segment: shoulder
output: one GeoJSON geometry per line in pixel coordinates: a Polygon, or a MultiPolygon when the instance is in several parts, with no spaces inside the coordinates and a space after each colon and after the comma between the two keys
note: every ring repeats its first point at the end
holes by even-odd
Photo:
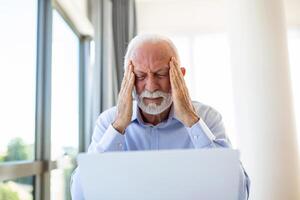
{"type": "Polygon", "coordinates": [[[102,123],[109,123],[109,124],[113,122],[115,119],[116,114],[117,110],[116,106],[113,107],[108,109],[102,112],[98,117],[96,122],[97,124],[102,123]]]}

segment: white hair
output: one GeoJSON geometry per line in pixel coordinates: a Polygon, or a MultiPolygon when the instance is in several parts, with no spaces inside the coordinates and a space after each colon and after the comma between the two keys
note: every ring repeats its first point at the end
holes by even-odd
{"type": "Polygon", "coordinates": [[[134,50],[136,48],[146,43],[150,43],[154,44],[163,42],[168,44],[172,51],[173,51],[178,62],[180,63],[180,61],[177,49],[173,42],[167,37],[162,35],[154,34],[140,34],[136,36],[129,42],[127,49],[124,60],[124,68],[125,70],[127,66],[134,50]]]}

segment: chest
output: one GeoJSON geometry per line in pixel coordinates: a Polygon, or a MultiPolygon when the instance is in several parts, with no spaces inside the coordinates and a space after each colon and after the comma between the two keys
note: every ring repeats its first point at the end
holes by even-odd
{"type": "Polygon", "coordinates": [[[143,126],[135,125],[131,126],[126,129],[125,139],[127,148],[127,150],[152,150],[175,149],[187,149],[193,147],[192,142],[188,133],[185,127],[179,123],[174,123],[167,126],[162,127],[158,126],[143,126]]]}

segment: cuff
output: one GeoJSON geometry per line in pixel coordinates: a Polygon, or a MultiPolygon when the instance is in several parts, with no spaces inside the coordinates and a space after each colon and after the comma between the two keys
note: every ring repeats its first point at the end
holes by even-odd
{"type": "Polygon", "coordinates": [[[107,130],[101,139],[98,145],[98,149],[99,147],[103,152],[108,151],[124,151],[125,149],[125,135],[123,135],[116,130],[115,131],[114,127],[111,125],[110,124],[107,130]]]}
{"type": "Polygon", "coordinates": [[[197,148],[202,148],[211,145],[215,139],[215,137],[213,134],[202,119],[201,117],[200,120],[191,127],[186,127],[190,137],[196,149],[197,148]]]}

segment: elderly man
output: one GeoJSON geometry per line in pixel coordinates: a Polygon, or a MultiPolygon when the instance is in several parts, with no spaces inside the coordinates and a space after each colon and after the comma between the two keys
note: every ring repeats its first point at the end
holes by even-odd
{"type": "MultiPolygon", "coordinates": [[[[129,44],[124,62],[125,72],[121,88],[119,95],[117,107],[114,107],[102,113],[97,120],[92,139],[88,152],[99,153],[110,151],[158,150],[167,149],[231,148],[231,144],[225,133],[221,115],[214,109],[198,102],[192,102],[190,98],[184,79],[185,72],[185,68],[181,67],[177,50],[173,43],[169,39],[162,36],[152,35],[138,35],[129,44]],[[134,93],[134,97],[136,101],[133,100],[132,93],[134,93]]],[[[244,200],[248,198],[249,192],[249,179],[241,164],[240,170],[239,189],[239,200],[244,200]]],[[[71,193],[74,200],[83,199],[79,176],[78,168],[74,173],[72,179],[71,193]]]]}

